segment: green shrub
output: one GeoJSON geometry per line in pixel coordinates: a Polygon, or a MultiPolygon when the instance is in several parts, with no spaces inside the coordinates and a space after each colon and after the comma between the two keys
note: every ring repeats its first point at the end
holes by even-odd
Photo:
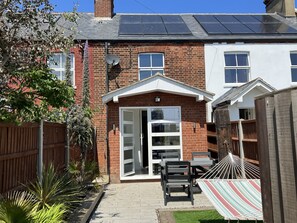
{"type": "Polygon", "coordinates": [[[36,200],[37,205],[39,210],[45,207],[48,208],[53,205],[60,204],[64,204],[66,207],[71,209],[81,202],[81,198],[82,192],[81,187],[66,173],[61,175],[57,174],[53,165],[49,165],[48,169],[43,168],[42,178],[30,184],[28,187],[29,192],[33,195],[36,200]]]}

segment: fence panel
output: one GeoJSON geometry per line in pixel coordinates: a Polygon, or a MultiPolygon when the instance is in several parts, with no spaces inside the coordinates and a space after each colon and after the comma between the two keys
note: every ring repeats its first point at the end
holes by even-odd
{"type": "MultiPolygon", "coordinates": [[[[34,123],[27,123],[20,126],[4,123],[0,123],[0,193],[8,191],[19,186],[23,183],[34,180],[36,178],[37,166],[38,140],[38,124],[34,123]]],[[[60,124],[44,123],[44,164],[47,164],[52,161],[56,167],[63,167],[65,159],[65,125],[60,124]]]]}
{"type": "MultiPolygon", "coordinates": [[[[239,122],[237,121],[232,121],[231,124],[231,138],[232,140],[230,149],[232,153],[239,156],[240,152],[239,141],[242,140],[245,157],[246,160],[254,164],[258,165],[259,163],[259,159],[257,141],[256,120],[243,120],[242,123],[243,137],[244,138],[240,139],[239,134],[239,122]]],[[[208,148],[211,152],[218,153],[217,141],[216,140],[217,135],[215,129],[216,129],[214,123],[207,123],[207,130],[208,148]]]]}
{"type": "Polygon", "coordinates": [[[258,126],[258,133],[260,156],[262,193],[264,221],[274,223],[282,222],[291,223],[296,222],[297,216],[297,168],[296,154],[297,154],[297,105],[296,101],[297,95],[297,87],[291,89],[287,89],[259,97],[256,101],[257,121],[259,125],[267,124],[264,126],[258,126]]]}

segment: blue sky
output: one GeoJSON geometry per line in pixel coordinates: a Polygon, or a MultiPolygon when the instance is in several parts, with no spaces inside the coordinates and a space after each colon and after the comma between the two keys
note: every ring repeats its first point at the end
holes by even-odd
{"type": "MultiPolygon", "coordinates": [[[[215,12],[220,13],[228,12],[239,13],[258,13],[265,12],[265,6],[262,0],[114,0],[114,7],[115,5],[114,11],[117,13],[190,13],[194,12],[211,13],[215,12]]],[[[74,5],[78,5],[78,12],[93,12],[93,8],[94,0],[51,0],[52,4],[56,6],[55,11],[60,12],[71,11],[74,5]]]]}

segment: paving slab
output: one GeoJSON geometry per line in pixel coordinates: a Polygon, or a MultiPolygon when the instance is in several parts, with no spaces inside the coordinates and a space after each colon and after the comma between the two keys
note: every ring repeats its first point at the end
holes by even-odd
{"type": "MultiPolygon", "coordinates": [[[[92,223],[115,223],[119,222],[124,223],[158,223],[157,211],[161,209],[166,210],[174,209],[178,210],[183,209],[189,210],[202,209],[211,209],[214,207],[203,193],[199,194],[194,194],[194,205],[192,206],[190,201],[181,201],[177,198],[178,201],[169,201],[166,207],[164,204],[163,193],[160,182],[142,182],[140,183],[132,183],[112,184],[106,185],[105,193],[100,203],[94,213],[90,221],[92,223]]],[[[177,193],[173,193],[172,196],[185,196],[185,192],[179,192],[177,193]]]]}

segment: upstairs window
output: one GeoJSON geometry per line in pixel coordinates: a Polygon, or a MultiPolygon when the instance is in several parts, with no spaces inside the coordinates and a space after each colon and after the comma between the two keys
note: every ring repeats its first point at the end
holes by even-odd
{"type": "MultiPolygon", "coordinates": [[[[56,75],[59,80],[65,80],[65,75],[66,57],[67,55],[63,53],[53,53],[49,59],[48,63],[49,67],[52,71],[52,73],[56,75]]],[[[71,66],[70,73],[71,71],[71,80],[73,85],[75,84],[74,79],[74,56],[75,55],[71,54],[70,62],[71,66]]]]}
{"type": "Polygon", "coordinates": [[[297,52],[291,52],[290,56],[291,64],[291,78],[292,82],[297,82],[297,52]]]}
{"type": "Polygon", "coordinates": [[[157,73],[165,74],[164,73],[164,54],[160,53],[142,53],[144,54],[139,54],[138,60],[139,74],[139,80],[142,80],[149,77],[154,75],[157,73]]]}
{"type": "Polygon", "coordinates": [[[226,53],[224,54],[225,60],[225,83],[244,83],[249,81],[250,68],[249,64],[249,60],[248,53],[243,52],[233,53],[229,52],[231,53],[226,53]]]}

